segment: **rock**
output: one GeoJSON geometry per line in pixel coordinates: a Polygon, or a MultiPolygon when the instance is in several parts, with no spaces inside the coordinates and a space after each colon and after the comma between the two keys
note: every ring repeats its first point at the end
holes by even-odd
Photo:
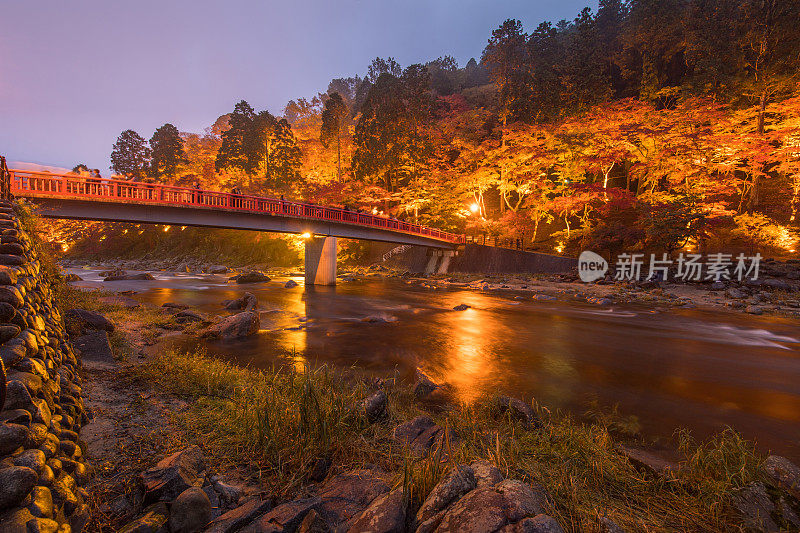
{"type": "Polygon", "coordinates": [[[272,509],[272,502],[268,500],[263,501],[259,499],[255,498],[248,501],[242,505],[222,515],[210,523],[205,530],[205,533],[231,533],[236,531],[268,512],[272,509]]]}
{"type": "Polygon", "coordinates": [[[111,332],[115,329],[114,324],[102,315],[97,313],[81,309],[71,309],[65,312],[65,317],[71,319],[79,324],[81,330],[91,329],[94,330],[103,330],[111,332]]]}
{"type": "Polygon", "coordinates": [[[73,512],[69,518],[69,525],[72,532],[78,533],[83,531],[86,525],[90,521],[91,517],[88,504],[82,504],[73,512]]]}
{"type": "Polygon", "coordinates": [[[472,307],[471,306],[463,303],[453,307],[452,309],[456,311],[464,311],[472,307]]]}
{"type": "Polygon", "coordinates": [[[104,278],[104,282],[117,281],[151,281],[156,279],[150,273],[144,272],[143,273],[133,274],[115,275],[109,276],[104,278]]]}
{"type": "Polygon", "coordinates": [[[174,320],[179,323],[202,322],[206,319],[200,314],[194,311],[190,310],[182,310],[172,315],[174,320]]]}
{"type": "Polygon", "coordinates": [[[785,281],[780,279],[769,278],[762,280],[762,286],[766,286],[774,289],[787,291],[792,289],[792,285],[785,281]]]}
{"type": "Polygon", "coordinates": [[[783,457],[775,455],[770,455],[766,460],[763,466],[763,469],[772,483],[790,494],[796,499],[800,500],[800,468],[789,460],[783,457]]]}
{"type": "Polygon", "coordinates": [[[396,427],[393,432],[393,437],[396,442],[402,446],[407,446],[415,451],[424,453],[434,445],[437,441],[441,439],[443,432],[442,428],[436,424],[427,416],[421,415],[410,421],[401,424],[396,427]]]}
{"type": "Polygon", "coordinates": [[[482,487],[471,491],[449,507],[444,513],[440,522],[434,531],[441,533],[461,531],[475,533],[491,533],[497,531],[508,523],[504,510],[506,501],[502,494],[497,491],[492,487],[482,487]]]}
{"type": "Polygon", "coordinates": [[[484,460],[476,460],[469,465],[475,476],[478,487],[495,485],[500,482],[503,481],[504,477],[500,470],[496,466],[489,462],[484,460]]]}
{"type": "Polygon", "coordinates": [[[116,276],[114,277],[124,276],[128,274],[127,271],[123,270],[107,270],[105,271],[101,271],[97,274],[101,277],[109,277],[116,276]]]}
{"type": "Polygon", "coordinates": [[[211,503],[208,497],[202,489],[197,487],[190,487],[181,493],[172,503],[169,509],[170,513],[168,523],[171,533],[194,533],[198,531],[210,521],[211,517],[211,503]]]}
{"type": "Polygon", "coordinates": [[[155,533],[160,530],[166,524],[169,515],[166,503],[160,502],[147,507],[143,515],[127,524],[120,529],[120,533],[155,533]]]}
{"type": "Polygon", "coordinates": [[[14,466],[0,469],[0,510],[19,505],[31,491],[37,482],[38,476],[36,472],[29,468],[21,466],[14,466]]]}
{"type": "Polygon", "coordinates": [[[168,309],[180,309],[178,310],[188,309],[189,307],[188,305],[176,303],[174,302],[164,302],[161,307],[168,309]]]}
{"type": "Polygon", "coordinates": [[[229,317],[210,327],[204,332],[203,336],[215,338],[232,339],[245,337],[256,334],[260,327],[260,318],[258,312],[246,311],[229,317]]]}
{"type": "MultiPolygon", "coordinates": [[[[0,422],[11,423],[26,426],[30,426],[32,420],[32,416],[30,412],[24,409],[12,409],[0,412],[0,422]]],[[[2,450],[2,431],[0,428],[0,455],[3,455],[2,450]]]]}
{"type": "Polygon", "coordinates": [[[375,422],[388,416],[388,398],[384,391],[378,390],[364,400],[362,406],[362,411],[369,422],[375,422]]]}
{"type": "Polygon", "coordinates": [[[526,518],[515,524],[510,524],[499,530],[499,533],[563,533],[563,529],[553,517],[545,514],[539,514],[531,518],[526,518]]]}
{"type": "Polygon", "coordinates": [[[316,511],[312,509],[306,515],[300,524],[297,529],[297,533],[330,533],[331,531],[328,525],[320,515],[316,511]]]}
{"type": "Polygon", "coordinates": [[[46,456],[41,450],[35,449],[28,449],[13,459],[13,464],[16,466],[23,466],[34,470],[39,476],[46,463],[46,456]]]}
{"type": "Polygon", "coordinates": [[[0,513],[0,530],[4,533],[30,533],[30,531],[27,524],[35,518],[26,508],[20,508],[5,514],[0,513]]]}
{"type": "Polygon", "coordinates": [[[84,281],[81,277],[76,274],[72,273],[67,273],[65,276],[65,281],[67,282],[71,282],[84,281]]]}
{"type": "Polygon", "coordinates": [[[7,341],[17,336],[21,332],[21,328],[19,326],[11,324],[2,324],[0,327],[0,344],[3,344],[7,341]]]}
{"type": "Polygon", "coordinates": [[[293,280],[289,280],[285,283],[284,287],[287,288],[293,288],[297,286],[299,284],[293,280]]]}
{"type": "Polygon", "coordinates": [[[252,311],[256,309],[258,305],[258,301],[255,295],[246,291],[240,298],[224,302],[225,309],[230,310],[237,310],[252,311]]]}
{"type": "Polygon", "coordinates": [[[417,368],[416,371],[416,382],[414,388],[414,393],[416,397],[421,398],[427,396],[439,387],[428,375],[424,373],[421,369],[417,368]]]}
{"type": "Polygon", "coordinates": [[[54,512],[52,495],[49,489],[43,486],[35,486],[31,492],[31,503],[27,505],[27,508],[34,517],[45,518],[53,518],[54,512]]]}
{"type": "Polygon", "coordinates": [[[4,423],[0,425],[0,456],[4,456],[25,445],[29,437],[29,431],[28,427],[22,425],[11,423],[4,423]]]}
{"type": "Polygon", "coordinates": [[[6,382],[6,386],[5,409],[23,409],[28,407],[32,402],[32,398],[29,390],[22,381],[12,379],[6,382]]]}
{"type": "Polygon", "coordinates": [[[712,291],[720,291],[725,289],[726,287],[725,283],[721,281],[714,281],[716,282],[712,282],[709,288],[712,291]]]}
{"type": "Polygon", "coordinates": [[[743,521],[743,525],[754,530],[768,532],[776,532],[780,530],[778,526],[774,521],[772,517],[776,510],[774,504],[769,497],[763,483],[757,482],[736,491],[732,497],[733,507],[742,515],[743,521]]]}
{"type": "Polygon", "coordinates": [[[402,488],[398,488],[387,494],[377,497],[353,522],[347,533],[402,533],[406,531],[405,527],[406,515],[402,488]]]}
{"type": "Polygon", "coordinates": [[[526,427],[531,427],[538,428],[542,427],[542,423],[531,406],[519,399],[501,395],[498,399],[498,406],[501,413],[509,413],[514,418],[523,422],[526,427]]]}
{"type": "Polygon", "coordinates": [[[310,471],[308,475],[308,480],[315,482],[321,482],[326,478],[331,465],[331,461],[325,457],[320,457],[315,460],[310,471]]]}
{"type": "Polygon", "coordinates": [[[112,363],[114,362],[113,352],[110,343],[107,331],[98,330],[100,331],[91,331],[84,335],[74,338],[73,343],[74,348],[80,351],[81,359],[85,360],[112,363]]]}
{"type": "Polygon", "coordinates": [[[200,474],[204,469],[205,460],[202,452],[198,446],[194,445],[171,455],[160,461],[156,466],[140,474],[140,481],[144,490],[143,502],[145,505],[156,501],[171,501],[188,488],[194,485],[200,474]]]}
{"type": "Polygon", "coordinates": [[[309,511],[318,509],[321,504],[320,497],[314,497],[305,499],[292,501],[278,506],[268,512],[248,525],[239,530],[240,533],[270,533],[291,532],[295,531],[309,511]]]}
{"type": "Polygon", "coordinates": [[[538,485],[532,486],[519,480],[507,479],[492,487],[503,495],[506,501],[505,511],[510,521],[517,522],[526,516],[544,513],[548,502],[548,497],[544,489],[538,485]]]}
{"type": "Polygon", "coordinates": [[[223,274],[228,272],[229,270],[226,266],[220,265],[213,265],[207,268],[207,272],[213,274],[223,274]]]}
{"type": "Polygon", "coordinates": [[[728,298],[737,299],[742,299],[748,297],[745,293],[740,290],[736,288],[730,288],[725,293],[728,298]]]}
{"type": "Polygon", "coordinates": [[[233,277],[229,278],[232,281],[234,281],[239,284],[250,283],[267,282],[271,280],[268,276],[261,272],[257,271],[251,271],[249,272],[245,272],[233,277]]]}
{"type": "Polygon", "coordinates": [[[477,481],[474,472],[470,467],[462,465],[458,465],[451,470],[431,491],[421,506],[416,516],[417,523],[422,523],[427,521],[444,509],[459,498],[477,487],[477,481]]]}
{"type": "Polygon", "coordinates": [[[220,499],[229,507],[235,506],[238,502],[243,492],[241,487],[236,486],[224,483],[220,481],[216,481],[213,485],[214,489],[219,495],[220,499]]]}
{"type": "Polygon", "coordinates": [[[755,315],[759,315],[763,314],[763,310],[761,307],[754,305],[748,305],[745,309],[746,313],[755,315]]]}
{"type": "Polygon", "coordinates": [[[344,524],[360,514],[379,496],[390,491],[390,486],[379,476],[383,473],[375,468],[364,468],[329,477],[320,488],[319,495],[321,502],[317,510],[326,522],[334,526],[336,531],[345,530],[344,524]]]}
{"type": "Polygon", "coordinates": [[[677,471],[678,467],[676,463],[669,461],[647,451],[618,444],[614,446],[617,452],[627,457],[631,464],[638,470],[661,476],[670,476],[677,471]]]}

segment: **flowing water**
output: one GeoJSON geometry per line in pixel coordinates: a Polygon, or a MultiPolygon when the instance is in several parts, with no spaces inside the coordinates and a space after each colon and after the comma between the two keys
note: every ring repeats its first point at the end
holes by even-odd
{"type": "MultiPolygon", "coordinates": [[[[267,367],[275,363],[328,363],[365,368],[382,375],[395,373],[412,380],[417,366],[436,379],[451,384],[457,398],[466,402],[486,393],[506,393],[538,401],[549,408],[583,413],[592,401],[606,408],[618,404],[621,414],[637,416],[646,435],[670,436],[677,427],[685,427],[701,438],[730,426],[757,442],[760,449],[800,459],[800,326],[796,321],[716,311],[683,310],[666,312],[634,307],[599,308],[588,304],[532,300],[529,294],[482,292],[456,288],[434,290],[398,279],[353,281],[329,288],[300,286],[290,289],[282,287],[287,278],[244,287],[228,284],[224,276],[154,272],[155,281],[103,283],[108,290],[136,290],[136,299],[156,305],[171,301],[189,305],[211,315],[224,314],[219,302],[238,297],[245,290],[255,293],[260,301],[262,330],[254,337],[238,341],[175,340],[179,347],[192,348],[202,343],[210,354],[248,365],[267,367]],[[472,307],[464,312],[451,309],[462,302],[472,307]]],[[[98,286],[97,272],[71,268],[88,282],[84,285],[98,286]]]]}

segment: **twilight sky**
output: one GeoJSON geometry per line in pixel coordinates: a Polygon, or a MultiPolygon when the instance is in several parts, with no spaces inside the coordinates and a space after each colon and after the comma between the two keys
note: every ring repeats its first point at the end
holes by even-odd
{"type": "Polygon", "coordinates": [[[156,128],[169,121],[183,131],[203,132],[219,115],[229,112],[237,101],[243,98],[256,108],[279,114],[288,100],[323,92],[332,78],[365,74],[367,65],[375,56],[394,56],[403,67],[450,53],[462,67],[471,57],[479,58],[491,31],[507,18],[518,18],[530,32],[543,20],[573,19],[586,4],[596,10],[598,0],[276,0],[150,0],[140,1],[78,0],[6,0],[3,4],[3,27],[0,33],[0,153],[12,161],[25,161],[71,168],[80,161],[108,173],[110,151],[118,133],[130,127],[148,140],[156,128]]]}

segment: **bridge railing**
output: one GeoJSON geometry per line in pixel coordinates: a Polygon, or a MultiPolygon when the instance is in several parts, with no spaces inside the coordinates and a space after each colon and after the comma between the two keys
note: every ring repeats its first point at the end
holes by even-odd
{"type": "Polygon", "coordinates": [[[329,221],[372,227],[410,234],[423,236],[456,244],[464,242],[464,235],[455,234],[395,219],[337,208],[272,198],[236,194],[161,184],[128,181],[67,174],[59,174],[11,169],[11,192],[19,196],[52,197],[123,201],[133,203],[179,206],[191,206],[329,221]]]}

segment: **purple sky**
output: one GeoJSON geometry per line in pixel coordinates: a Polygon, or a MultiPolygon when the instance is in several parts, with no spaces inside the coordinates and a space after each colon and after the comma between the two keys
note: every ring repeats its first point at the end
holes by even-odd
{"type": "Polygon", "coordinates": [[[3,27],[0,33],[0,153],[12,161],[25,161],[68,167],[82,162],[107,172],[111,147],[121,130],[132,128],[148,140],[158,126],[170,121],[182,131],[201,131],[243,98],[256,108],[280,113],[288,100],[323,92],[331,78],[364,74],[371,58],[393,56],[404,66],[450,53],[462,66],[472,57],[479,58],[491,31],[507,18],[521,19],[529,32],[543,20],[573,19],[586,4],[596,10],[597,0],[294,0],[285,2],[252,0],[208,1],[9,0],[3,3],[3,27]]]}

